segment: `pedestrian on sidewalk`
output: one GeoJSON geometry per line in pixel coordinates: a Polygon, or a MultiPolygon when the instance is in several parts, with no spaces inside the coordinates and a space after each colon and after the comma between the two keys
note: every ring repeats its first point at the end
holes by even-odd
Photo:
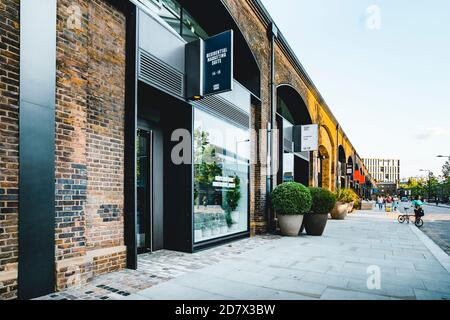
{"type": "Polygon", "coordinates": [[[397,212],[399,207],[399,198],[396,194],[393,199],[393,211],[397,212]]]}
{"type": "Polygon", "coordinates": [[[377,200],[377,204],[380,211],[382,211],[383,207],[383,204],[384,200],[382,196],[380,195],[378,195],[377,200]]]}

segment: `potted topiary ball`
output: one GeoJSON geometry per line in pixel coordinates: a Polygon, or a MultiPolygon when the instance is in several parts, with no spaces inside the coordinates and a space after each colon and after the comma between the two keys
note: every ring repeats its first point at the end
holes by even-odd
{"type": "Polygon", "coordinates": [[[337,199],[335,206],[331,212],[331,215],[333,219],[339,220],[343,220],[347,217],[349,205],[353,200],[352,196],[348,189],[339,189],[337,193],[336,194],[336,201],[337,199]]]}
{"type": "Polygon", "coordinates": [[[303,223],[307,234],[314,236],[321,236],[323,233],[327,223],[328,219],[328,215],[333,209],[335,205],[336,201],[336,196],[331,192],[325,189],[319,188],[309,188],[312,198],[312,205],[311,209],[309,213],[305,215],[303,223]]]}
{"type": "Polygon", "coordinates": [[[288,182],[277,186],[274,190],[271,197],[272,205],[276,212],[280,229],[282,235],[289,236],[298,236],[303,220],[303,215],[310,211],[312,203],[311,193],[308,188],[301,184],[294,182],[288,182]]]}

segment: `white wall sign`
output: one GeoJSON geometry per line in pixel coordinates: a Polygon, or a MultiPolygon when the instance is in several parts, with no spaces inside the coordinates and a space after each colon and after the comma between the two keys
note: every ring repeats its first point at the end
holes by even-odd
{"type": "Polygon", "coordinates": [[[319,128],[317,124],[312,124],[314,125],[305,125],[301,127],[301,150],[302,152],[313,151],[317,151],[318,149],[318,136],[319,128]]]}

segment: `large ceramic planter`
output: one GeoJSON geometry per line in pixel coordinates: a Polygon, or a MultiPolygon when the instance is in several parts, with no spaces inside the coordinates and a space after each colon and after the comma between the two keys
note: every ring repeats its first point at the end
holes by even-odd
{"type": "Polygon", "coordinates": [[[331,213],[332,218],[336,220],[344,220],[346,217],[348,213],[348,208],[349,204],[348,203],[336,202],[336,204],[334,208],[331,213]]]}
{"type": "Polygon", "coordinates": [[[352,202],[348,204],[348,213],[349,213],[353,212],[354,204],[354,202],[352,202]]]}
{"type": "Polygon", "coordinates": [[[321,236],[323,233],[325,229],[328,219],[328,214],[315,214],[311,213],[305,215],[303,224],[305,228],[307,234],[313,236],[321,236]]]}
{"type": "Polygon", "coordinates": [[[284,236],[298,236],[302,225],[304,216],[302,215],[284,215],[278,214],[278,221],[281,233],[284,236]]]}
{"type": "Polygon", "coordinates": [[[362,202],[361,206],[361,210],[372,210],[374,205],[373,204],[372,202],[362,202]]]}

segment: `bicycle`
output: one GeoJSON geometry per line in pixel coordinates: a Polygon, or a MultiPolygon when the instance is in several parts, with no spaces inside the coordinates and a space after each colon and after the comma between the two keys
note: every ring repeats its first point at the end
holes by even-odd
{"type": "Polygon", "coordinates": [[[405,207],[404,206],[405,214],[401,215],[398,216],[398,222],[402,224],[405,222],[410,223],[410,217],[415,217],[415,219],[414,223],[416,226],[416,227],[420,228],[422,227],[424,223],[423,219],[419,216],[413,215],[408,215],[408,212],[409,208],[405,207]]]}

